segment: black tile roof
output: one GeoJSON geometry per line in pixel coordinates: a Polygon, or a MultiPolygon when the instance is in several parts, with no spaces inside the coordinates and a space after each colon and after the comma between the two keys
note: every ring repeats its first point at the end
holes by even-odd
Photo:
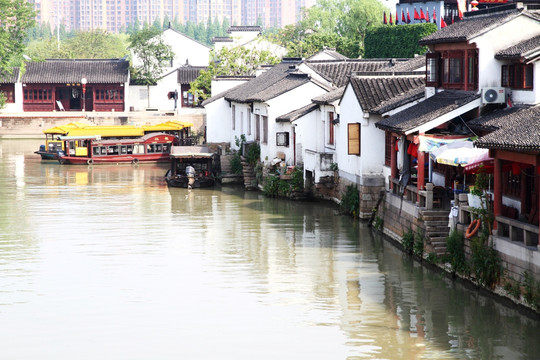
{"type": "Polygon", "coordinates": [[[417,56],[413,58],[407,59],[400,59],[400,61],[396,61],[393,66],[391,66],[389,70],[396,72],[407,71],[405,72],[412,71],[419,71],[417,70],[422,69],[420,72],[425,74],[426,58],[425,54],[420,56],[417,56]]]}
{"type": "Polygon", "coordinates": [[[392,71],[392,67],[402,64],[411,60],[412,59],[394,59],[386,58],[384,59],[352,59],[330,60],[306,60],[305,64],[321,76],[332,83],[337,87],[341,87],[346,85],[351,74],[357,72],[367,72],[392,71]]]}
{"type": "Polygon", "coordinates": [[[494,131],[480,138],[474,142],[475,147],[506,150],[521,152],[540,152],[540,106],[533,107],[519,106],[508,108],[474,120],[475,125],[480,125],[485,129],[494,131]]]}
{"type": "Polygon", "coordinates": [[[319,108],[318,104],[311,103],[301,108],[280,116],[276,117],[276,122],[291,122],[296,120],[303,116],[304,116],[315,110],[319,108]]]}
{"type": "Polygon", "coordinates": [[[229,101],[233,101],[241,103],[260,102],[264,102],[311,81],[310,77],[307,74],[299,72],[296,68],[302,61],[283,61],[252,80],[242,85],[231,90],[225,95],[225,99],[229,101]]]}
{"type": "Polygon", "coordinates": [[[36,84],[80,83],[82,78],[86,78],[89,84],[113,84],[124,83],[128,81],[129,73],[129,61],[122,59],[84,59],[58,60],[54,59],[41,62],[30,62],[26,64],[26,71],[21,78],[21,83],[36,84]]]}
{"type": "Polygon", "coordinates": [[[336,60],[341,60],[350,59],[344,55],[343,55],[338,52],[337,52],[335,48],[332,48],[324,47],[323,50],[307,59],[308,60],[320,54],[320,53],[324,53],[336,60]]]}
{"type": "Polygon", "coordinates": [[[261,32],[262,30],[261,26],[231,26],[227,29],[227,33],[230,33],[234,31],[256,31],[261,32]]]}
{"type": "Polygon", "coordinates": [[[177,69],[178,73],[178,83],[181,84],[188,84],[195,80],[199,76],[201,71],[207,69],[207,67],[203,66],[194,66],[189,65],[185,66],[182,66],[177,69]]]}
{"type": "Polygon", "coordinates": [[[17,66],[16,68],[12,68],[12,70],[13,71],[0,74],[0,84],[13,84],[17,82],[18,81],[20,69],[17,66]]]}
{"type": "Polygon", "coordinates": [[[335,89],[328,92],[324,94],[318,96],[312,99],[312,103],[313,102],[320,105],[330,104],[335,101],[341,99],[342,96],[345,89],[345,87],[341,87],[336,89],[335,89]]]}
{"type": "Polygon", "coordinates": [[[388,59],[382,60],[354,60],[336,61],[332,60],[306,61],[306,65],[311,68],[316,72],[327,80],[332,82],[335,86],[340,87],[344,86],[347,82],[349,77],[352,72],[363,71],[377,71],[384,67],[388,67],[388,59]]]}
{"type": "Polygon", "coordinates": [[[517,44],[502,50],[498,52],[495,56],[496,59],[519,59],[523,58],[527,59],[527,55],[533,55],[530,53],[534,53],[535,58],[540,51],[540,35],[539,35],[523,41],[517,44]]]}
{"type": "Polygon", "coordinates": [[[438,93],[417,104],[410,107],[400,112],[382,120],[376,124],[378,128],[399,133],[403,133],[425,124],[443,115],[467,104],[475,100],[480,98],[480,94],[473,92],[457,91],[447,90],[438,93]]]}
{"type": "Polygon", "coordinates": [[[514,9],[509,11],[492,12],[473,14],[473,16],[464,17],[463,21],[458,21],[440,30],[425,37],[419,41],[419,45],[425,45],[449,42],[464,42],[483,34],[513,19],[522,14],[526,14],[534,18],[529,12],[523,9],[514,9]]]}
{"type": "Polygon", "coordinates": [[[420,99],[424,96],[425,77],[421,75],[417,76],[372,76],[368,77],[360,76],[351,76],[350,83],[359,102],[363,111],[367,112],[380,114],[389,111],[409,102],[420,99]]]}
{"type": "Polygon", "coordinates": [[[218,36],[214,37],[213,36],[212,41],[213,43],[222,42],[234,42],[234,39],[230,37],[216,37],[218,36]]]}

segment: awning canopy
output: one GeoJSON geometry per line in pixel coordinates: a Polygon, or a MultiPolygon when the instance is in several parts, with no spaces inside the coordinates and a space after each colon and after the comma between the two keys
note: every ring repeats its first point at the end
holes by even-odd
{"type": "Polygon", "coordinates": [[[439,163],[454,166],[465,166],[473,159],[480,158],[488,153],[487,149],[474,148],[472,141],[465,141],[455,141],[449,144],[447,144],[433,150],[430,154],[431,159],[439,163]]]}

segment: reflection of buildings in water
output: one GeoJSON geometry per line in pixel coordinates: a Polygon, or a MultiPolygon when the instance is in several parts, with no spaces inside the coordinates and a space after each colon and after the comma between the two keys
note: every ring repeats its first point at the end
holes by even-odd
{"type": "Polygon", "coordinates": [[[157,182],[164,186],[164,175],[166,171],[165,167],[154,164],[146,164],[139,166],[134,166],[130,164],[124,165],[96,165],[92,166],[66,165],[62,165],[51,162],[42,162],[41,167],[45,180],[45,184],[50,186],[65,185],[113,184],[125,184],[136,185],[146,183],[150,185],[157,182]]]}

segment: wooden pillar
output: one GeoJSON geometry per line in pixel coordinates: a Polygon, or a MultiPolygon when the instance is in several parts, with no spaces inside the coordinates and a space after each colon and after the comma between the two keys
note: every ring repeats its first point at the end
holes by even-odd
{"type": "MultiPolygon", "coordinates": [[[[493,209],[495,217],[500,216],[502,212],[502,162],[503,161],[496,157],[494,159],[494,209],[493,209]]],[[[497,223],[495,220],[493,228],[497,230],[497,223]]]]}
{"type": "Polygon", "coordinates": [[[526,171],[522,170],[520,174],[521,191],[520,192],[520,204],[521,202],[520,214],[527,215],[528,215],[526,211],[527,207],[527,177],[526,171]]]}
{"type": "MultiPolygon", "coordinates": [[[[536,205],[539,219],[539,230],[540,230],[540,180],[537,176],[540,175],[540,165],[534,166],[535,170],[533,171],[533,175],[537,175],[534,178],[535,184],[535,190],[537,194],[537,201],[536,205]]],[[[540,231],[539,231],[538,248],[540,251],[540,231]]]]}
{"type": "MultiPolygon", "coordinates": [[[[417,166],[417,187],[418,191],[422,190],[424,189],[425,181],[425,161],[426,155],[425,157],[425,152],[421,151],[418,151],[417,166]]],[[[417,194],[418,199],[416,200],[420,202],[420,194],[417,194]]]]}
{"type": "MultiPolygon", "coordinates": [[[[395,149],[396,141],[396,137],[393,135],[391,135],[391,178],[393,179],[397,178],[398,174],[397,161],[397,153],[395,149]]],[[[390,188],[393,188],[393,184],[394,183],[390,182],[390,188]]]]}

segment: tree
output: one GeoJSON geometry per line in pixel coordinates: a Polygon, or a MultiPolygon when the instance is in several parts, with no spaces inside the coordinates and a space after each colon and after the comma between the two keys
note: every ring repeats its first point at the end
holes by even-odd
{"type": "Polygon", "coordinates": [[[148,103],[149,107],[149,86],[156,84],[162,74],[163,68],[175,57],[171,47],[165,43],[162,37],[162,32],[153,28],[147,27],[142,30],[135,33],[130,36],[130,48],[133,52],[135,59],[139,61],[133,68],[132,76],[135,84],[147,85],[148,103]]]}
{"type": "Polygon", "coordinates": [[[53,59],[56,58],[72,59],[119,58],[129,54],[127,50],[127,44],[123,39],[124,35],[119,35],[111,34],[103,30],[98,29],[93,31],[82,31],[76,32],[72,38],[68,38],[58,44],[56,37],[51,37],[30,42],[27,47],[26,54],[34,60],[43,60],[49,58],[53,59]]]}
{"type": "Polygon", "coordinates": [[[211,58],[218,59],[210,64],[207,70],[201,71],[199,77],[190,84],[191,92],[195,99],[205,99],[210,96],[211,82],[213,77],[222,75],[233,76],[247,76],[254,75],[257,68],[261,65],[265,64],[272,65],[277,63],[281,60],[269,51],[263,50],[250,49],[243,47],[236,47],[234,48],[223,48],[217,53],[211,52],[211,58]]]}
{"type": "MultiPolygon", "coordinates": [[[[26,32],[33,26],[35,16],[32,5],[25,0],[0,0],[0,44],[3,44],[0,47],[0,77],[10,74],[14,65],[18,65],[17,63],[22,55],[25,46],[24,42],[27,36],[26,32]]],[[[0,109],[4,107],[6,99],[3,93],[1,93],[0,100],[0,109]]]]}
{"type": "Polygon", "coordinates": [[[378,0],[343,0],[339,1],[329,0],[318,0],[315,6],[308,9],[304,18],[294,26],[286,27],[278,36],[281,40],[282,45],[292,51],[296,48],[307,48],[317,44],[319,52],[324,46],[337,47],[345,56],[356,57],[363,55],[364,41],[367,30],[377,25],[382,17],[385,7],[378,0]],[[335,46],[328,44],[322,44],[319,40],[324,39],[329,40],[334,38],[329,35],[336,35],[343,39],[335,46]],[[319,38],[308,42],[309,37],[318,36],[319,38]]]}
{"type": "Polygon", "coordinates": [[[427,47],[418,45],[419,40],[437,31],[437,25],[433,23],[425,23],[421,24],[414,24],[403,26],[380,26],[369,30],[365,38],[365,56],[368,58],[383,58],[394,57],[410,58],[416,55],[421,55],[427,52],[427,47]],[[379,40],[384,38],[384,43],[379,40]]]}
{"type": "Polygon", "coordinates": [[[0,44],[3,44],[0,47],[0,73],[11,71],[12,61],[17,59],[22,53],[25,47],[24,43],[26,36],[26,31],[32,27],[34,23],[34,12],[31,4],[24,0],[0,0],[0,44]]]}

